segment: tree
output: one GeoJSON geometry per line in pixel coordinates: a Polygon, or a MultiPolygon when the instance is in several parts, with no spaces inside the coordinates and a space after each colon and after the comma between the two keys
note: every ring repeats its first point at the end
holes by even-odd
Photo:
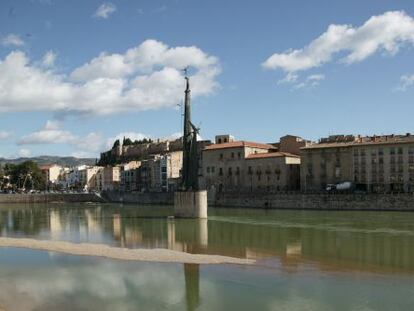
{"type": "Polygon", "coordinates": [[[44,176],[41,171],[36,162],[32,161],[25,161],[18,165],[12,164],[6,164],[4,170],[6,175],[10,175],[10,183],[16,188],[44,189],[45,185],[45,180],[44,176]]]}
{"type": "Polygon", "coordinates": [[[112,148],[113,149],[119,146],[120,145],[120,141],[118,138],[117,141],[116,139],[112,148]]]}
{"type": "Polygon", "coordinates": [[[129,138],[125,138],[124,136],[123,142],[123,146],[133,145],[133,143],[131,139],[129,138]]]}

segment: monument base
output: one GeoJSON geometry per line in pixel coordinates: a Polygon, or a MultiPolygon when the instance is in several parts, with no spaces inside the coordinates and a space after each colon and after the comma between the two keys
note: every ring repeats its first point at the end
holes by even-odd
{"type": "Polygon", "coordinates": [[[199,191],[189,191],[175,192],[174,201],[174,216],[181,218],[198,218],[207,219],[207,190],[201,190],[199,191]]]}

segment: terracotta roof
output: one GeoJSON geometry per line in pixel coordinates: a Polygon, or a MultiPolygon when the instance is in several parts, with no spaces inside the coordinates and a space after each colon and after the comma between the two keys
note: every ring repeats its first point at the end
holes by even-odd
{"type": "Polygon", "coordinates": [[[322,143],[318,143],[310,145],[299,149],[310,149],[331,148],[346,147],[361,146],[380,145],[403,144],[414,143],[414,137],[410,136],[406,137],[397,136],[395,137],[390,137],[387,139],[382,138],[384,137],[379,138],[379,137],[375,140],[365,140],[361,142],[360,141],[344,142],[322,143]]]}
{"type": "Polygon", "coordinates": [[[234,141],[236,142],[231,142],[219,144],[214,144],[206,147],[204,150],[216,150],[221,149],[236,148],[247,147],[263,149],[269,150],[271,149],[273,150],[278,149],[273,146],[272,145],[259,143],[244,141],[234,141]]]}
{"type": "Polygon", "coordinates": [[[47,164],[39,166],[39,169],[42,170],[50,169],[52,167],[56,166],[56,164],[47,164]]]}
{"type": "Polygon", "coordinates": [[[273,152],[269,153],[263,153],[251,154],[245,158],[247,159],[245,160],[252,159],[268,158],[281,157],[292,157],[299,158],[300,156],[289,153],[283,152],[273,152]]]}

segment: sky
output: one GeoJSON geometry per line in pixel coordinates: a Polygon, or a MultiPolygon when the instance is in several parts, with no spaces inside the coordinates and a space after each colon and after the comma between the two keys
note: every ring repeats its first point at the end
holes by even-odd
{"type": "Polygon", "coordinates": [[[96,157],[111,146],[115,139],[124,137],[161,139],[178,137],[182,129],[181,105],[183,101],[185,82],[182,69],[188,68],[192,89],[193,121],[200,129],[202,139],[213,139],[216,134],[233,134],[237,139],[264,142],[277,142],[282,135],[291,134],[313,140],[335,134],[357,134],[366,135],[414,132],[414,2],[397,0],[297,1],[258,0],[254,1],[219,0],[123,0],[108,2],[89,0],[1,0],[0,5],[0,157],[50,155],[96,157]]]}

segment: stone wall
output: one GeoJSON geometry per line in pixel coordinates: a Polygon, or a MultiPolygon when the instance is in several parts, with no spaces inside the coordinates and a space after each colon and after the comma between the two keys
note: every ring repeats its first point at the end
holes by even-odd
{"type": "Polygon", "coordinates": [[[89,193],[69,194],[57,194],[51,193],[49,194],[0,194],[0,203],[41,203],[64,202],[104,202],[106,201],[96,194],[89,193]]]}
{"type": "Polygon", "coordinates": [[[209,196],[209,204],[220,207],[235,207],[258,208],[285,209],[303,209],[326,210],[379,210],[402,211],[414,211],[414,194],[404,193],[406,194],[309,194],[297,193],[275,194],[257,194],[247,193],[243,194],[227,193],[220,193],[213,197],[209,196]]]}
{"type": "Polygon", "coordinates": [[[137,193],[133,193],[114,191],[106,191],[102,193],[103,198],[110,202],[117,203],[145,204],[171,205],[173,205],[174,201],[174,192],[167,192],[137,193]]]}

